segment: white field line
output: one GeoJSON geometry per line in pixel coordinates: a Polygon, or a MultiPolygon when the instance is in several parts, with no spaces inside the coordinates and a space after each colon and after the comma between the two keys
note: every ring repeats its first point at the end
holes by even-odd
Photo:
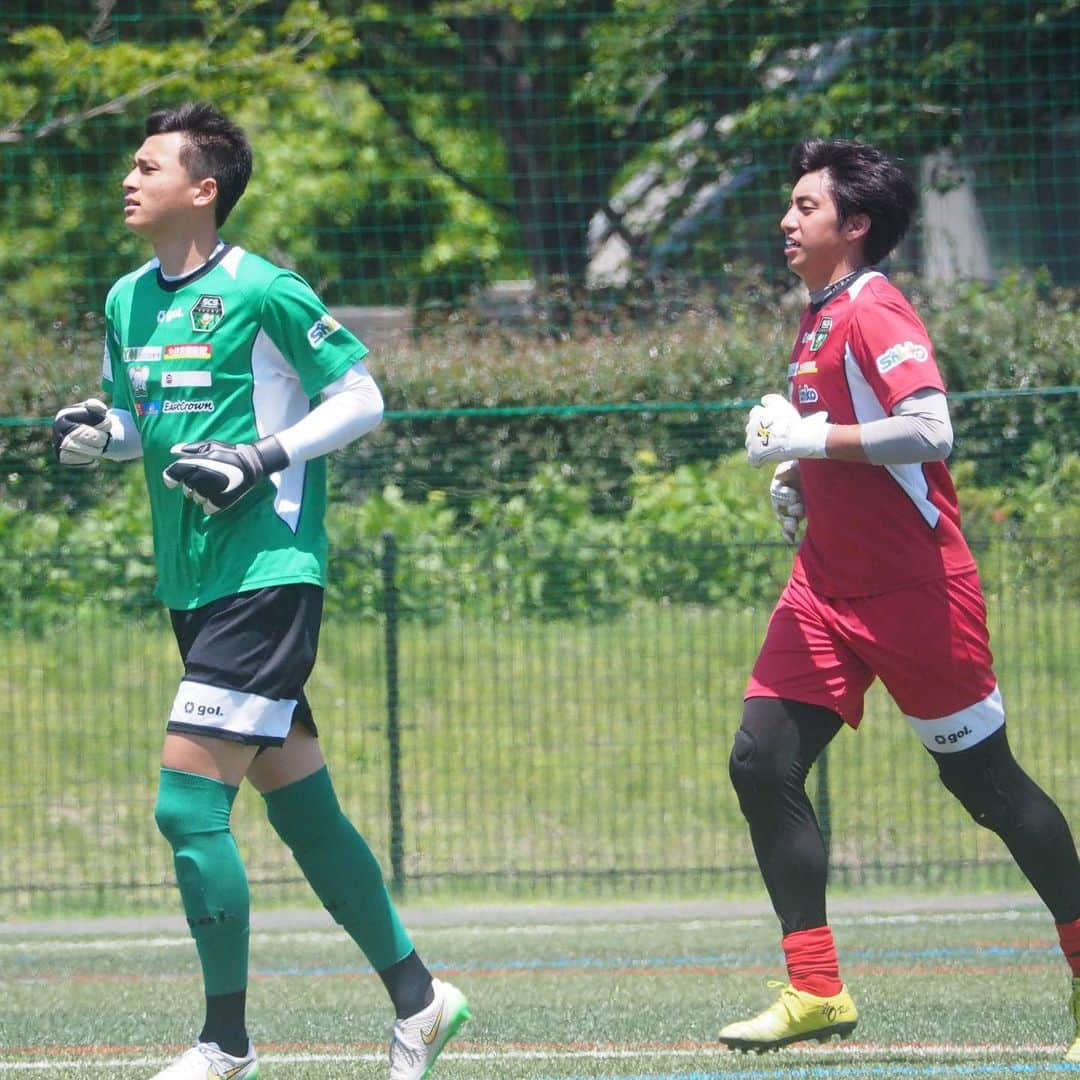
{"type": "MultiPolygon", "coordinates": [[[[152,950],[190,946],[190,935],[179,934],[138,938],[119,936],[70,940],[43,938],[19,942],[0,941],[0,954],[14,952],[46,953],[89,951],[113,952],[136,948],[152,950]]],[[[655,927],[637,922],[588,923],[586,924],[542,924],[514,926],[446,926],[425,928],[417,932],[417,937],[452,936],[553,936],[566,933],[580,939],[581,934],[644,930],[655,934],[655,927]]],[[[1020,910],[1012,909],[993,912],[959,912],[852,916],[833,920],[846,926],[995,923],[1024,921],[1047,922],[1048,916],[1039,909],[1020,910]]],[[[251,942],[322,944],[341,943],[341,933],[335,930],[256,931],[251,932],[251,942]]],[[[681,931],[772,926],[776,920],[764,918],[715,918],[670,923],[681,931]]]]}
{"type": "MultiPolygon", "coordinates": [[[[889,1044],[855,1043],[841,1047],[836,1045],[788,1050],[783,1056],[769,1055],[759,1059],[763,1064],[793,1066],[801,1059],[812,1058],[836,1059],[852,1063],[915,1058],[978,1059],[1057,1059],[1063,1056],[1063,1045],[953,1044],[889,1044]]],[[[695,1048],[673,1047],[668,1049],[652,1045],[638,1049],[632,1047],[590,1048],[497,1048],[481,1051],[444,1051],[441,1061],[482,1062],[511,1061],[662,1060],[710,1057],[712,1062],[728,1060],[729,1051],[712,1044],[695,1048]]],[[[0,1073],[30,1072],[72,1068],[87,1069],[151,1068],[164,1064],[166,1059],[158,1057],[112,1057],[95,1059],[79,1056],[27,1061],[0,1061],[0,1073]]],[[[268,1064],[377,1063],[386,1061],[385,1051],[271,1052],[260,1054],[260,1060],[268,1064]]]]}

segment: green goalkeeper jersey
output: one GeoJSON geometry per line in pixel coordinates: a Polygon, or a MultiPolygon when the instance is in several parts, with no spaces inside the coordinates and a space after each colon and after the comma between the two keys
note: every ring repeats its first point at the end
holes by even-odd
{"type": "Polygon", "coordinates": [[[130,411],[139,430],[152,520],[159,598],[171,609],[190,609],[241,591],[289,583],[325,584],[327,549],[325,526],[326,486],[325,458],[294,464],[264,479],[233,507],[212,516],[162,479],[163,470],[175,459],[171,447],[211,439],[244,444],[290,427],[308,413],[320,393],[367,353],[366,347],[334,319],[302,278],[232,245],[223,247],[203,268],[174,282],[163,278],[156,259],[117,281],[107,297],[103,385],[115,408],[130,411]]]}

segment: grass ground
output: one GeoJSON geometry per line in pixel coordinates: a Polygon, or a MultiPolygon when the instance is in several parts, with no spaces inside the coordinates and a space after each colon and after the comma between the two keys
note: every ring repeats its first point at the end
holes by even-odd
{"type": "MultiPolygon", "coordinates": [[[[415,943],[437,973],[459,985],[469,996],[475,1016],[441,1058],[434,1080],[576,1080],[590,1076],[624,1080],[777,1080],[781,1078],[1046,1077],[1080,1073],[1060,1060],[1072,1033],[1068,1011],[1068,979],[1049,917],[1024,897],[1005,897],[999,902],[947,900],[936,909],[925,902],[847,902],[834,905],[833,920],[846,978],[862,1013],[852,1040],[758,1056],[733,1054],[715,1043],[722,1022],[756,1011],[773,999],[766,980],[782,976],[776,924],[763,910],[627,906],[611,909],[503,909],[492,919],[483,909],[418,918],[415,943]]],[[[194,949],[184,930],[131,922],[123,931],[89,922],[26,930],[10,925],[0,937],[0,1075],[147,1077],[191,1040],[202,1013],[194,949]]],[[[281,918],[253,934],[249,1017],[268,1080],[360,1080],[385,1076],[385,1047],[390,1017],[380,984],[338,929],[308,919],[297,925],[281,918]]]]}

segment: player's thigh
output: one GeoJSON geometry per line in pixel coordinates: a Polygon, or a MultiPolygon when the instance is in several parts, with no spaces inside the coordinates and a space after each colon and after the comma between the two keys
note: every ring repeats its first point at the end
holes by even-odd
{"type": "Polygon", "coordinates": [[[836,713],[848,724],[857,728],[862,716],[865,694],[874,676],[869,667],[846,642],[838,614],[831,604],[800,583],[789,581],[771,616],[764,641],[747,684],[744,698],[777,698],[821,707],[836,713]]]}
{"type": "Polygon", "coordinates": [[[992,664],[985,605],[977,575],[973,573],[932,582],[862,602],[857,606],[865,626],[865,637],[857,646],[927,747],[937,751],[959,751],[979,742],[1004,724],[1004,714],[992,664]]]}
{"type": "Polygon", "coordinates": [[[258,753],[247,772],[247,778],[256,789],[264,794],[274,791],[304,779],[326,766],[318,739],[311,730],[300,724],[294,724],[284,743],[279,747],[265,748],[258,753]]]}
{"type": "Polygon", "coordinates": [[[281,746],[297,719],[315,731],[303,689],[315,662],[322,611],[322,589],[304,583],[255,590],[226,597],[193,611],[170,613],[186,671],[169,716],[167,732],[220,739],[256,746],[281,746]]]}
{"type": "Polygon", "coordinates": [[[235,788],[241,783],[258,751],[258,747],[222,738],[166,731],[160,761],[163,768],[218,779],[235,788]]]}

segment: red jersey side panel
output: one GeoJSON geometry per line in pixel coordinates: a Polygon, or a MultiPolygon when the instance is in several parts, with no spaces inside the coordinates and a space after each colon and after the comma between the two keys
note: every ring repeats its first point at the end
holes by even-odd
{"type": "MultiPolygon", "coordinates": [[[[792,575],[824,596],[847,597],[874,595],[974,570],[975,564],[961,532],[956,493],[944,462],[890,466],[808,458],[800,462],[807,528],[792,575]]],[[[903,295],[879,273],[866,274],[816,312],[809,308],[804,312],[789,366],[789,398],[803,415],[825,410],[831,423],[854,424],[887,417],[896,403],[922,389],[945,390],[927,331],[903,295]]]]}

